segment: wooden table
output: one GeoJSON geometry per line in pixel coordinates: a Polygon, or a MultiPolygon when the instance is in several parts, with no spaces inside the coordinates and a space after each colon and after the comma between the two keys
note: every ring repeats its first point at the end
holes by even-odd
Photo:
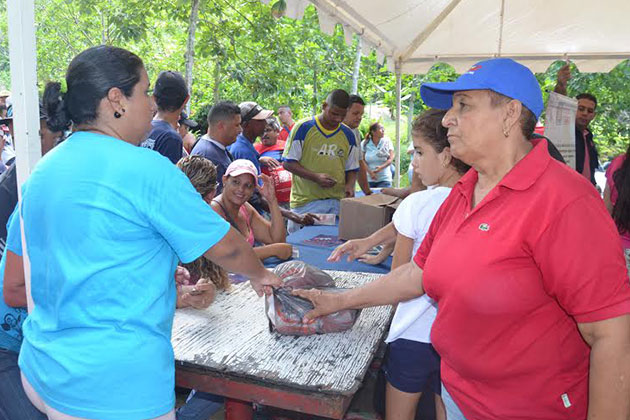
{"type": "MultiPolygon", "coordinates": [[[[264,313],[264,299],[257,296],[248,283],[233,286],[231,292],[220,294],[215,302],[206,310],[183,309],[176,311],[172,339],[176,362],[176,385],[225,396],[230,399],[245,402],[241,407],[251,407],[251,402],[329,418],[342,419],[353,396],[360,387],[367,370],[391,320],[392,310],[390,306],[364,309],[353,328],[347,332],[302,337],[284,336],[269,331],[268,319],[264,313]]],[[[339,287],[356,287],[377,278],[378,274],[329,271],[339,287]]]]}

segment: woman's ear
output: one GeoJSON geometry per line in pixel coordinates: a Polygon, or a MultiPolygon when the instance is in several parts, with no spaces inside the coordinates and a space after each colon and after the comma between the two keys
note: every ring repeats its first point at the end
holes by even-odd
{"type": "Polygon", "coordinates": [[[115,112],[123,115],[125,106],[126,98],[122,91],[118,87],[110,88],[107,94],[107,99],[112,108],[111,111],[113,113],[115,112]]]}

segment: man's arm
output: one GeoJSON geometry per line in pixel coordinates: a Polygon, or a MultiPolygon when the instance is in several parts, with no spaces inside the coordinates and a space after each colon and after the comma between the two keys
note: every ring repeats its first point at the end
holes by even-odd
{"type": "Polygon", "coordinates": [[[588,420],[627,420],[630,416],[630,315],[626,315],[595,322],[578,324],[579,330],[585,340],[591,348],[589,378],[589,389],[588,420]]]}
{"type": "Polygon", "coordinates": [[[366,196],[372,194],[369,184],[367,176],[367,164],[362,158],[359,162],[359,169],[357,177],[359,185],[366,196]]]}
{"type": "Polygon", "coordinates": [[[557,76],[557,82],[555,87],[554,92],[567,96],[567,89],[568,81],[571,77],[570,63],[567,63],[558,71],[557,76]]]}
{"type": "Polygon", "coordinates": [[[354,197],[355,193],[355,186],[357,178],[358,170],[354,171],[347,171],[346,173],[345,190],[345,197],[354,197]]]}

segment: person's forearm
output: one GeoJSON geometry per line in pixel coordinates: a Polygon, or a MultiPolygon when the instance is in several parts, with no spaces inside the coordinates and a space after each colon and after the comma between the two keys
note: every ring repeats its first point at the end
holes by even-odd
{"type": "Polygon", "coordinates": [[[274,200],[273,202],[269,202],[269,207],[270,211],[271,219],[270,235],[274,243],[280,243],[286,241],[286,233],[285,224],[284,220],[283,215],[277,201],[274,200]]]}
{"type": "Polygon", "coordinates": [[[6,250],[6,261],[5,272],[0,274],[0,275],[4,275],[3,290],[3,294],[5,302],[8,306],[15,307],[23,307],[27,306],[27,300],[25,284],[25,278],[22,257],[7,249],[6,250]]]}
{"type": "Polygon", "coordinates": [[[316,173],[305,168],[297,161],[284,161],[284,168],[293,174],[314,182],[317,182],[317,173],[316,173]]]}
{"type": "Polygon", "coordinates": [[[231,227],[227,234],[216,244],[203,254],[205,257],[228,271],[244,275],[250,278],[254,278],[257,276],[263,276],[266,270],[262,264],[249,243],[247,243],[241,234],[231,227]]]}
{"type": "Polygon", "coordinates": [[[371,247],[379,245],[383,245],[394,244],[396,239],[397,232],[392,222],[390,222],[385,226],[373,233],[365,239],[370,245],[371,247]]]}
{"type": "Polygon", "coordinates": [[[358,170],[356,171],[347,171],[345,174],[345,185],[346,189],[354,191],[356,183],[357,178],[358,170]]]}
{"type": "Polygon", "coordinates": [[[422,283],[422,270],[414,262],[410,262],[396,269],[372,282],[359,288],[353,289],[347,292],[340,294],[340,303],[341,309],[359,309],[369,307],[395,304],[415,298],[424,294],[422,283]]]}
{"type": "Polygon", "coordinates": [[[565,83],[557,82],[555,87],[554,88],[554,92],[558,93],[562,95],[567,96],[567,84],[565,83]]]}
{"type": "Polygon", "coordinates": [[[372,192],[369,186],[369,184],[367,176],[367,166],[364,160],[360,160],[359,165],[359,171],[357,175],[358,178],[358,182],[361,189],[366,195],[370,195],[372,192]]]}
{"type": "Polygon", "coordinates": [[[608,337],[597,341],[591,346],[589,381],[589,391],[588,420],[626,420],[630,418],[630,345],[623,340],[619,340],[614,337],[608,337]]]}
{"type": "Polygon", "coordinates": [[[253,248],[254,252],[258,258],[258,259],[262,261],[268,258],[273,257],[280,257],[278,249],[277,244],[271,244],[267,245],[258,246],[253,248]]]}

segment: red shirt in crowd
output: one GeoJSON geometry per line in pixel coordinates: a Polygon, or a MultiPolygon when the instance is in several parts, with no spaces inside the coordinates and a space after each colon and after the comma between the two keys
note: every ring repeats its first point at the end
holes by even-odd
{"type": "Polygon", "coordinates": [[[441,371],[443,383],[465,416],[470,419],[498,420],[521,419],[586,419],[590,349],[581,336],[576,324],[603,320],[630,313],[630,285],[616,228],[596,191],[589,182],[570,168],[550,158],[545,140],[539,140],[534,147],[472,211],[471,201],[478,174],[472,169],[458,182],[436,215],[422,245],[413,259],[424,271],[423,283],[426,293],[438,302],[439,310],[432,331],[432,342],[442,359],[441,371]]]}
{"type": "MultiPolygon", "coordinates": [[[[279,203],[288,203],[290,200],[290,195],[292,180],[291,173],[285,169],[281,164],[280,166],[272,169],[265,166],[261,166],[261,172],[271,177],[273,181],[277,199],[279,203]]],[[[283,161],[282,155],[285,147],[286,142],[278,139],[275,145],[270,146],[266,146],[261,143],[255,143],[254,147],[261,157],[268,156],[273,158],[281,162],[283,161]]]]}
{"type": "Polygon", "coordinates": [[[295,125],[295,123],[289,127],[288,128],[283,125],[281,130],[278,136],[278,142],[283,141],[281,142],[286,142],[288,139],[291,131],[295,125]]]}

